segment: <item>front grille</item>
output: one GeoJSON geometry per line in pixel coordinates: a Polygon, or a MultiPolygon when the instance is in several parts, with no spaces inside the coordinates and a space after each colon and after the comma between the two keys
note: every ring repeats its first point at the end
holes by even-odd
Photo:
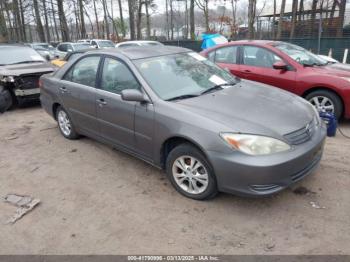
{"type": "Polygon", "coordinates": [[[39,86],[38,84],[40,76],[46,73],[39,73],[41,74],[37,74],[23,75],[18,78],[18,82],[17,83],[20,89],[29,89],[38,88],[39,86]]]}
{"type": "Polygon", "coordinates": [[[295,131],[287,134],[283,136],[289,141],[290,144],[294,145],[298,145],[310,140],[314,133],[316,127],[315,122],[314,120],[302,128],[295,131]]]}

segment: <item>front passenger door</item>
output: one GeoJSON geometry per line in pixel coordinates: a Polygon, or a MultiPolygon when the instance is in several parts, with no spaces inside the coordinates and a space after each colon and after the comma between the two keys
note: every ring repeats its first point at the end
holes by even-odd
{"type": "Polygon", "coordinates": [[[106,57],[103,63],[101,77],[99,87],[97,91],[97,115],[100,125],[100,135],[111,143],[117,146],[120,146],[128,150],[135,151],[134,128],[134,119],[136,102],[124,101],[121,97],[121,91],[125,89],[141,89],[140,85],[125,63],[113,58],[106,57]]]}

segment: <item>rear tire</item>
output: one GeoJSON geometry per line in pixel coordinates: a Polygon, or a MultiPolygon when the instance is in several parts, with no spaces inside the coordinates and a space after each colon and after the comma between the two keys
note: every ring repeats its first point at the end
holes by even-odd
{"type": "Polygon", "coordinates": [[[13,99],[11,94],[9,90],[4,88],[3,86],[0,86],[0,113],[3,113],[9,109],[13,106],[13,99]]]}
{"type": "Polygon", "coordinates": [[[66,138],[72,140],[79,138],[79,134],[75,131],[74,125],[71,120],[71,119],[66,111],[63,107],[59,106],[56,110],[56,117],[58,124],[59,129],[62,135],[66,138]]]}
{"type": "Polygon", "coordinates": [[[218,193],[216,180],[212,166],[210,164],[202,152],[190,144],[181,144],[173,149],[169,154],[166,161],[166,171],[169,179],[176,190],[181,194],[189,198],[197,200],[205,200],[213,198],[218,193]]]}
{"type": "Polygon", "coordinates": [[[330,91],[326,90],[316,90],[307,95],[305,98],[308,101],[319,111],[325,110],[325,111],[334,113],[334,114],[339,120],[341,118],[343,110],[343,104],[341,100],[338,95],[330,91]]]}

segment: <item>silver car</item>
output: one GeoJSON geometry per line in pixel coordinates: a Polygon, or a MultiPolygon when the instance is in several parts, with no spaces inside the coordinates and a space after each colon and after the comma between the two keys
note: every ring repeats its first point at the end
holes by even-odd
{"type": "Polygon", "coordinates": [[[71,62],[55,73],[41,77],[41,100],[43,108],[58,121],[59,130],[65,138],[74,139],[84,135],[100,141],[133,155],[157,167],[164,169],[176,190],[187,197],[200,200],[214,197],[219,191],[248,196],[263,196],[278,192],[310,174],[318,165],[321,159],[326,131],[315,109],[307,102],[297,96],[279,89],[254,82],[237,79],[201,56],[187,49],[166,46],[154,48],[150,47],[139,47],[122,50],[110,49],[89,52],[71,62]]]}

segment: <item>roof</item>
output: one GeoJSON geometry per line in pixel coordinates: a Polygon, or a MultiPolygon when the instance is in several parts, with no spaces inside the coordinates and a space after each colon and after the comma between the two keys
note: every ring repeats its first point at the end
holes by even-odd
{"type": "Polygon", "coordinates": [[[138,47],[133,47],[126,49],[118,49],[116,48],[97,50],[92,53],[118,54],[118,53],[122,54],[132,60],[147,58],[168,55],[181,53],[190,52],[193,50],[174,46],[158,46],[156,47],[140,46],[138,47]]]}

